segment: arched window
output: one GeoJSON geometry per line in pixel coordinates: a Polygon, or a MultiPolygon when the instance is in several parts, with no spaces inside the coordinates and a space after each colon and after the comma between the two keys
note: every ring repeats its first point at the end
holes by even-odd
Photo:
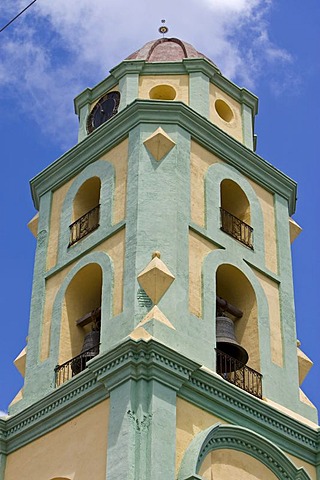
{"type": "Polygon", "coordinates": [[[75,275],[66,290],[62,312],[62,316],[60,340],[60,365],[56,370],[56,384],[59,385],[73,376],[79,373],[86,368],[86,363],[99,353],[101,313],[102,279],[102,269],[98,264],[93,263],[85,266],[75,275]]]}
{"type": "Polygon", "coordinates": [[[253,240],[252,238],[253,230],[250,224],[250,205],[246,195],[237,183],[229,179],[226,179],[221,182],[220,192],[221,208],[221,230],[228,234],[250,248],[253,248],[253,240]]]}
{"type": "Polygon", "coordinates": [[[252,394],[261,398],[262,396],[261,375],[259,374],[260,366],[258,320],[257,302],[255,292],[247,277],[237,268],[228,264],[221,264],[217,270],[216,279],[217,309],[217,371],[227,380],[252,394]]]}
{"type": "Polygon", "coordinates": [[[97,177],[92,177],[83,183],[83,184],[79,189],[74,199],[73,206],[73,222],[70,226],[70,234],[69,247],[99,227],[100,198],[101,180],[97,177]]]}

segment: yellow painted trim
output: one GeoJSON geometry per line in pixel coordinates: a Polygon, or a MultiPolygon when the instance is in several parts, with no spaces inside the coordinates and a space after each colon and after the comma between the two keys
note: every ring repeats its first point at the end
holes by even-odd
{"type": "Polygon", "coordinates": [[[73,265],[72,264],[46,280],[45,299],[44,311],[43,315],[42,326],[41,345],[40,356],[40,360],[43,361],[49,356],[50,340],[50,335],[51,325],[53,310],[54,301],[64,279],[68,273],[71,269],[73,265]]]}
{"type": "Polygon", "coordinates": [[[271,349],[271,356],[272,362],[281,367],[283,366],[283,343],[281,323],[280,298],[279,287],[278,283],[274,281],[259,271],[252,269],[259,280],[259,281],[265,293],[268,304],[269,310],[270,339],[271,349]]]}
{"type": "Polygon", "coordinates": [[[114,273],[114,281],[113,290],[114,294],[113,311],[113,316],[120,314],[123,310],[123,290],[124,268],[125,244],[125,229],[122,229],[114,235],[96,247],[93,251],[96,252],[102,251],[103,252],[107,252],[111,259],[113,263],[114,273]]]}
{"type": "Polygon", "coordinates": [[[115,170],[115,187],[114,196],[113,219],[113,224],[116,224],[125,219],[126,207],[127,176],[128,158],[128,138],[127,138],[111,150],[104,155],[103,155],[101,159],[107,161],[112,164],[115,170]]]}
{"type": "Polygon", "coordinates": [[[254,189],[259,199],[262,211],[264,224],[265,264],[270,271],[274,273],[278,273],[277,244],[276,225],[275,218],[275,214],[274,195],[266,190],[265,189],[248,178],[247,179],[251,185],[254,189]]]}
{"type": "Polygon", "coordinates": [[[216,245],[210,242],[192,230],[189,230],[189,311],[198,317],[202,317],[202,268],[204,259],[208,253],[218,248],[216,245]]]}
{"type": "Polygon", "coordinates": [[[47,261],[47,270],[49,270],[55,266],[57,262],[58,252],[58,248],[60,229],[60,220],[63,203],[66,195],[72,183],[77,177],[75,177],[71,180],[70,180],[53,193],[52,198],[51,208],[50,227],[48,244],[47,261]]]}
{"type": "Polygon", "coordinates": [[[196,224],[205,228],[205,176],[208,169],[213,163],[221,163],[220,159],[200,145],[192,140],[191,143],[190,166],[191,186],[190,184],[191,194],[191,220],[196,224]]]}

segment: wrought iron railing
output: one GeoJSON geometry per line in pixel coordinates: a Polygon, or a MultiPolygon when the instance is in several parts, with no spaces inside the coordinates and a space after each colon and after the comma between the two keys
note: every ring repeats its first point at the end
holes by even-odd
{"type": "Polygon", "coordinates": [[[235,385],[253,395],[261,399],[262,397],[262,374],[249,367],[246,365],[243,366],[238,360],[219,350],[216,350],[217,357],[216,355],[217,362],[216,369],[217,373],[223,377],[227,381],[235,385]]]}
{"type": "Polygon", "coordinates": [[[220,208],[221,214],[221,230],[230,235],[248,247],[253,249],[253,243],[252,239],[253,235],[253,229],[252,227],[222,208],[220,208]]]}
{"type": "Polygon", "coordinates": [[[98,355],[99,351],[99,344],[85,351],[69,360],[61,365],[57,365],[55,368],[55,386],[57,387],[61,385],[65,382],[84,370],[87,366],[87,362],[97,355],[98,355]]]}
{"type": "Polygon", "coordinates": [[[92,209],[88,212],[82,216],[70,225],[70,234],[69,247],[99,227],[99,221],[100,205],[98,205],[92,209]]]}

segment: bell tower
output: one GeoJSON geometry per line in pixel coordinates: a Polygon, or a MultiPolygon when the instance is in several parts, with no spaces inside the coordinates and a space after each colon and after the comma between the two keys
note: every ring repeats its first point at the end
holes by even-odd
{"type": "Polygon", "coordinates": [[[290,244],[301,230],[291,217],[295,211],[296,183],[255,153],[254,119],[258,108],[258,97],[224,77],[216,65],[184,40],[166,37],[149,42],[111,70],[110,75],[92,89],[88,88],[75,99],[75,111],[79,119],[78,144],[31,180],[32,199],[39,213],[28,224],[37,239],[28,344],[14,362],[24,377],[24,386],[11,403],[8,419],[0,419],[1,433],[0,479],[88,480],[124,480],[299,479],[320,479],[320,451],[316,409],[299,387],[313,362],[297,347],[290,244]]]}

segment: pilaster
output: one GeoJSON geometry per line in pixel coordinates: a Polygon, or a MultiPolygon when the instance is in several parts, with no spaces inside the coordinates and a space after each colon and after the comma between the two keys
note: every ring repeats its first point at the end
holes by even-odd
{"type": "Polygon", "coordinates": [[[137,440],[135,432],[135,426],[130,415],[133,410],[132,405],[132,399],[136,385],[134,381],[130,379],[117,387],[112,389],[110,393],[110,415],[108,437],[107,468],[107,476],[108,480],[115,480],[120,478],[124,480],[134,480],[136,466],[135,451],[137,447],[137,440]]]}
{"type": "Polygon", "coordinates": [[[120,77],[119,83],[119,87],[121,94],[120,104],[119,107],[119,111],[123,110],[123,109],[137,98],[138,98],[139,81],[139,77],[138,73],[128,73],[121,78],[120,77]]]}
{"type": "Polygon", "coordinates": [[[87,135],[86,125],[86,121],[90,111],[90,104],[86,104],[80,108],[79,115],[79,125],[78,138],[78,142],[81,142],[87,135]]]}
{"type": "Polygon", "coordinates": [[[189,103],[190,107],[206,118],[209,118],[209,77],[202,72],[189,72],[189,103]]]}
{"type": "Polygon", "coordinates": [[[253,140],[253,120],[252,111],[250,107],[245,104],[242,104],[242,113],[243,135],[243,142],[245,146],[252,150],[254,149],[253,140]]]}
{"type": "Polygon", "coordinates": [[[24,388],[23,399],[10,407],[9,412],[11,414],[15,413],[22,408],[36,400],[40,392],[42,396],[46,387],[47,381],[46,376],[43,372],[43,364],[40,366],[40,350],[44,303],[45,303],[45,278],[47,255],[48,242],[50,227],[50,219],[52,194],[48,191],[41,199],[39,214],[39,220],[36,251],[34,269],[29,328],[26,365],[26,370],[24,388]]]}
{"type": "Polygon", "coordinates": [[[6,455],[2,453],[0,453],[0,480],[4,480],[5,469],[6,465],[6,455]]]}

